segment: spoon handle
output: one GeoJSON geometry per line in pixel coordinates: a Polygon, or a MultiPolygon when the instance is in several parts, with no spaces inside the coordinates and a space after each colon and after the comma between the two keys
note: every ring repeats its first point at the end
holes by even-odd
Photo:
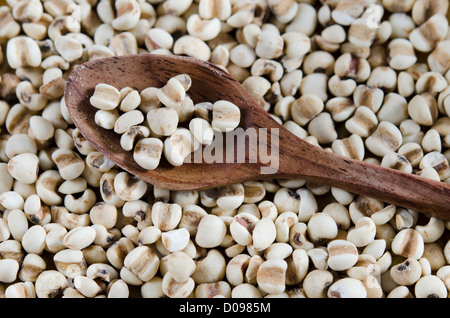
{"type": "Polygon", "coordinates": [[[344,157],[330,152],[302,141],[302,145],[298,145],[298,138],[296,142],[292,140],[289,147],[285,148],[280,158],[280,176],[291,178],[304,178],[310,181],[324,183],[354,193],[368,196],[381,201],[410,209],[445,220],[450,220],[450,185],[443,182],[438,182],[415,175],[344,157]]]}

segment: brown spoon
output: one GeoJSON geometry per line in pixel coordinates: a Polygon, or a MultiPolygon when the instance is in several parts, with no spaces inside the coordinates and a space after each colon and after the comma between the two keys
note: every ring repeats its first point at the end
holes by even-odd
{"type": "MultiPolygon", "coordinates": [[[[228,74],[213,64],[187,57],[141,54],[101,59],[84,63],[72,72],[66,84],[65,101],[74,124],[92,145],[123,169],[145,181],[156,186],[172,190],[183,190],[206,189],[251,180],[276,179],[303,179],[313,182],[325,184],[420,212],[446,220],[450,220],[450,185],[440,182],[431,181],[425,178],[370,164],[331,153],[308,143],[297,137],[275,121],[261,108],[247,90],[228,74]],[[108,83],[120,89],[128,86],[140,90],[150,86],[162,87],[170,78],[181,73],[189,74],[192,79],[192,86],[188,92],[195,103],[207,101],[227,100],[237,105],[241,111],[241,120],[240,127],[244,129],[253,128],[262,133],[269,141],[279,139],[279,149],[271,149],[279,152],[279,169],[270,174],[261,174],[261,168],[272,163],[258,157],[257,163],[250,163],[248,159],[243,163],[226,161],[222,163],[188,163],[175,168],[162,159],[159,167],[152,171],[144,170],[133,161],[132,153],[121,149],[119,135],[112,131],[101,128],[94,122],[95,109],[88,103],[97,83],[108,83]]],[[[245,147],[245,158],[249,159],[259,151],[256,144],[245,147]]]]}

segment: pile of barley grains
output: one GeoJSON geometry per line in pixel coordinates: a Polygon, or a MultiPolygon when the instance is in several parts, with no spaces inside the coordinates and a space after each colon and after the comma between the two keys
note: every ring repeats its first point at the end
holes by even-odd
{"type": "MultiPolygon", "coordinates": [[[[85,61],[127,54],[177,54],[210,61],[231,74],[253,95],[261,107],[298,137],[328,151],[450,184],[450,35],[447,17],[448,0],[164,0],[5,0],[0,10],[0,297],[70,297],[127,298],[187,297],[398,298],[448,298],[450,287],[450,222],[326,185],[298,180],[253,181],[201,191],[171,191],[150,185],[121,169],[92,147],[73,124],[63,99],[65,81],[72,70],[85,61]]],[[[138,95],[143,99],[153,97],[129,89],[123,107],[132,112],[138,95]]],[[[114,130],[115,115],[105,110],[96,116],[98,123],[114,130]]],[[[142,120],[135,134],[148,132],[150,122],[142,120]]],[[[208,115],[208,104],[197,111],[208,115]]]]}
{"type": "Polygon", "coordinates": [[[147,87],[140,92],[129,87],[122,88],[120,91],[111,85],[103,83],[97,84],[90,99],[90,103],[95,109],[95,121],[101,128],[112,130],[120,136],[120,146],[127,151],[132,151],[134,161],[142,168],[146,170],[154,170],[159,166],[162,156],[173,166],[179,166],[183,164],[188,156],[202,147],[210,145],[213,141],[215,132],[229,132],[238,127],[241,119],[240,109],[231,102],[224,100],[218,100],[213,102],[205,101],[194,104],[188,92],[193,82],[188,74],[180,74],[169,79],[161,88],[153,87],[147,87]],[[187,128],[178,126],[184,123],[188,123],[187,128]]]}

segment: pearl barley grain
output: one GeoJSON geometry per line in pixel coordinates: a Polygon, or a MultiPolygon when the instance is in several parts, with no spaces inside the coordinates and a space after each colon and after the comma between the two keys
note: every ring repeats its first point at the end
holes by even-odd
{"type": "Polygon", "coordinates": [[[268,247],[275,241],[276,235],[276,227],[273,221],[267,218],[264,218],[257,222],[253,230],[252,235],[252,240],[251,247],[256,251],[260,251],[264,250],[268,247]]]}
{"type": "Polygon", "coordinates": [[[270,259],[261,264],[258,269],[257,276],[257,282],[260,288],[266,292],[269,293],[275,294],[283,292],[285,288],[285,278],[287,268],[287,264],[284,260],[280,259],[270,259]]]}
{"type": "Polygon", "coordinates": [[[419,262],[413,258],[409,258],[403,262],[394,266],[390,270],[390,274],[392,278],[396,283],[400,285],[404,285],[408,286],[414,284],[421,277],[422,271],[419,262]]]}
{"type": "Polygon", "coordinates": [[[328,253],[328,266],[332,269],[338,271],[342,271],[350,268],[355,265],[358,259],[358,252],[357,248],[353,243],[349,241],[336,239],[330,242],[327,247],[328,253]]]}
{"type": "Polygon", "coordinates": [[[304,279],[303,284],[303,288],[307,297],[310,298],[327,298],[327,292],[329,288],[332,284],[334,279],[333,280],[333,275],[330,271],[318,269],[316,269],[309,272],[304,279]]]}
{"type": "Polygon", "coordinates": [[[329,288],[327,292],[328,297],[333,298],[366,298],[367,292],[363,284],[360,280],[352,278],[342,278],[333,283],[329,288]]]}
{"type": "Polygon", "coordinates": [[[376,226],[374,222],[371,218],[367,217],[362,217],[355,223],[355,227],[349,231],[347,235],[347,239],[358,247],[366,246],[367,245],[374,240],[376,233],[376,226]]]}
{"type": "Polygon", "coordinates": [[[120,93],[118,89],[111,85],[102,83],[96,85],[95,90],[93,95],[90,99],[90,103],[95,107],[102,110],[111,110],[115,108],[119,105],[120,97],[120,93]]]}
{"type": "Polygon", "coordinates": [[[9,229],[11,236],[18,241],[21,241],[24,235],[28,229],[28,222],[26,214],[22,211],[18,209],[14,209],[10,211],[9,212],[6,219],[9,229]]]}
{"type": "Polygon", "coordinates": [[[131,251],[125,256],[124,261],[124,266],[140,279],[143,281],[148,281],[153,278],[157,271],[160,263],[160,259],[158,257],[149,247],[145,246],[138,246],[131,251]]]}
{"type": "Polygon", "coordinates": [[[10,66],[14,69],[22,67],[38,67],[41,63],[42,59],[42,55],[40,50],[36,42],[32,38],[24,36],[19,36],[9,40],[6,49],[6,54],[7,60],[10,66]]]}
{"type": "Polygon", "coordinates": [[[424,244],[422,236],[416,231],[412,229],[404,229],[396,234],[392,242],[392,250],[395,254],[400,255],[405,257],[419,259],[422,255],[424,251],[424,244]]]}
{"type": "Polygon", "coordinates": [[[416,283],[414,291],[417,298],[447,298],[448,292],[444,284],[440,278],[434,275],[428,275],[420,278],[416,283]]]}
{"type": "Polygon", "coordinates": [[[188,244],[189,242],[189,233],[187,229],[183,228],[179,229],[173,230],[170,231],[164,232],[161,235],[161,239],[164,246],[168,251],[172,253],[174,252],[183,250],[188,244]]]}
{"type": "Polygon", "coordinates": [[[0,282],[7,283],[11,283],[15,281],[16,279],[17,274],[19,270],[19,264],[16,260],[10,259],[4,259],[0,260],[0,282]]]}
{"type": "Polygon", "coordinates": [[[226,232],[226,226],[224,222],[220,217],[210,214],[208,214],[201,219],[198,225],[197,232],[195,238],[195,242],[200,246],[206,248],[211,248],[219,246],[222,242],[225,236],[226,232]]]}
{"type": "Polygon", "coordinates": [[[319,243],[329,240],[334,239],[338,234],[338,229],[336,223],[333,218],[329,215],[324,213],[317,213],[312,216],[308,222],[308,226],[307,229],[309,238],[314,242],[319,243]]]}
{"type": "Polygon", "coordinates": [[[94,241],[96,234],[95,228],[88,226],[83,227],[78,227],[71,230],[64,236],[63,243],[67,248],[78,249],[80,250],[90,245],[94,241]]]}
{"type": "Polygon", "coordinates": [[[178,123],[178,115],[175,109],[165,107],[167,108],[159,108],[150,110],[147,114],[147,121],[152,132],[158,135],[164,136],[168,136],[172,135],[177,127],[178,123]]]}
{"type": "Polygon", "coordinates": [[[32,184],[37,180],[39,168],[39,160],[38,156],[32,153],[23,153],[15,156],[8,162],[8,171],[14,179],[27,184],[32,184]]]}
{"type": "Polygon", "coordinates": [[[163,152],[163,142],[156,138],[143,138],[137,142],[133,151],[133,157],[137,164],[143,168],[147,170],[153,170],[157,168],[160,162],[161,157],[163,152]]]}
{"type": "Polygon", "coordinates": [[[230,102],[226,101],[218,101],[214,103],[212,111],[212,120],[211,124],[214,129],[219,131],[224,132],[230,131],[234,129],[239,125],[240,121],[240,111],[238,107],[230,102]]]}
{"type": "Polygon", "coordinates": [[[25,232],[22,238],[22,246],[24,250],[28,253],[40,254],[44,251],[45,245],[46,232],[42,226],[38,225],[33,225],[25,232]]]}

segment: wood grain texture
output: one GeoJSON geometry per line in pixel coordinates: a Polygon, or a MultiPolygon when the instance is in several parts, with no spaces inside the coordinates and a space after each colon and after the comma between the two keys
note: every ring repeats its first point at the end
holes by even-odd
{"type": "Polygon", "coordinates": [[[65,100],[70,114],[75,124],[96,149],[104,154],[123,169],[154,185],[173,190],[183,190],[204,189],[251,180],[276,179],[292,179],[299,178],[327,184],[358,194],[366,195],[387,203],[394,204],[446,220],[450,219],[450,185],[433,181],[417,176],[343,157],[314,146],[298,138],[272,119],[240,84],[219,68],[209,63],[186,57],[141,54],[130,56],[123,56],[91,61],[80,66],[71,73],[66,85],[65,100]],[[248,163],[248,159],[253,157],[259,150],[257,144],[246,145],[245,163],[189,163],[175,168],[163,159],[158,169],[147,171],[139,167],[132,158],[132,152],[127,152],[120,147],[120,136],[96,125],[94,121],[95,109],[88,103],[97,83],[108,83],[120,89],[127,86],[140,90],[150,86],[162,87],[169,78],[182,73],[190,74],[192,81],[192,86],[188,92],[195,103],[206,101],[228,100],[240,107],[242,116],[240,128],[252,128],[264,132],[261,128],[268,129],[267,139],[275,138],[270,133],[275,132],[279,142],[279,168],[274,174],[261,174],[261,167],[267,166],[260,160],[256,163],[248,163]]]}

